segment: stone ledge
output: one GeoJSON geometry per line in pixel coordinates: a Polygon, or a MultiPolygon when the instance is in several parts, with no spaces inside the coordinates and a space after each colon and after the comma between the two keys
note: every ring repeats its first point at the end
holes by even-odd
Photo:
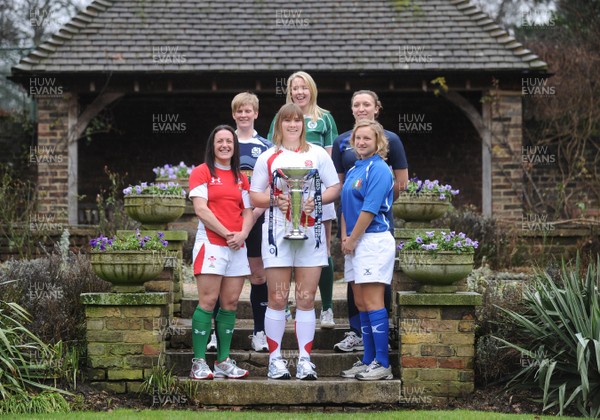
{"type": "Polygon", "coordinates": [[[478,306],[482,305],[483,301],[482,295],[474,292],[439,293],[419,293],[412,291],[401,291],[397,293],[397,304],[401,306],[478,306]]]}
{"type": "Polygon", "coordinates": [[[169,293],[160,292],[158,293],[81,293],[80,298],[81,302],[85,305],[112,306],[135,306],[158,305],[165,305],[169,303],[169,293]]]}

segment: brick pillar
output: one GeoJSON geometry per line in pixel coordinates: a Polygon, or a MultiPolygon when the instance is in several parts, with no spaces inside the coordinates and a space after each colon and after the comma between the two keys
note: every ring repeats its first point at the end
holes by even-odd
{"type": "Polygon", "coordinates": [[[475,307],[482,304],[482,296],[476,293],[464,292],[445,294],[427,294],[411,292],[397,292],[397,324],[400,335],[399,343],[402,386],[402,402],[410,405],[447,403],[450,399],[463,398],[474,392],[474,377],[475,307]]]}
{"type": "Polygon", "coordinates": [[[524,176],[522,165],[522,138],[523,134],[522,119],[522,101],[521,92],[496,91],[491,95],[494,99],[487,109],[489,113],[488,118],[491,128],[491,139],[492,213],[493,218],[509,221],[522,220],[523,208],[522,196],[524,176]]]}
{"type": "Polygon", "coordinates": [[[30,152],[30,162],[37,164],[38,213],[47,220],[52,220],[56,223],[68,223],[68,123],[70,99],[70,94],[65,94],[60,97],[52,98],[41,98],[37,99],[38,115],[38,145],[30,152]]]}
{"type": "Polygon", "coordinates": [[[165,351],[165,332],[169,327],[168,306],[169,298],[167,293],[83,293],[80,299],[85,306],[87,337],[87,374],[92,386],[118,393],[138,392],[141,384],[150,374],[152,366],[157,364],[161,353],[165,351]]]}

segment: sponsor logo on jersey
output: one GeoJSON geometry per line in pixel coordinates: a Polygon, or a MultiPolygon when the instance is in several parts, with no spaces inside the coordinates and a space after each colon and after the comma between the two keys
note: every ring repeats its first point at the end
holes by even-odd
{"type": "Polygon", "coordinates": [[[216,177],[211,177],[211,185],[221,185],[222,183],[220,179],[220,177],[214,178],[216,177]]]}

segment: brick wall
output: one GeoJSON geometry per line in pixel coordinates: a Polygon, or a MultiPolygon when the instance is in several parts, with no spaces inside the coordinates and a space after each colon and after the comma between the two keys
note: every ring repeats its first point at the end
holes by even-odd
{"type": "Polygon", "coordinates": [[[38,213],[51,216],[56,223],[68,223],[68,152],[67,148],[68,130],[68,115],[69,95],[64,95],[64,97],[39,99],[37,103],[38,109],[38,142],[32,157],[36,159],[37,171],[38,213]]]}
{"type": "Polygon", "coordinates": [[[523,184],[523,171],[521,163],[522,131],[522,100],[520,92],[501,92],[494,93],[491,108],[491,125],[492,137],[491,141],[492,155],[492,214],[494,218],[508,220],[521,220],[523,212],[522,196],[523,184]]]}

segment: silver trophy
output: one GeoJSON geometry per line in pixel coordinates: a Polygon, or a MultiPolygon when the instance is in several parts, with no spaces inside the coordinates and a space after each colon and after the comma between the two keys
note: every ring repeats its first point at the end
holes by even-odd
{"type": "Polygon", "coordinates": [[[288,193],[290,197],[290,208],[292,227],[290,232],[285,235],[283,239],[294,240],[306,240],[308,238],[300,228],[301,222],[303,194],[303,187],[307,177],[313,168],[309,167],[290,167],[286,168],[281,168],[277,171],[283,176],[288,187],[288,193]]]}

